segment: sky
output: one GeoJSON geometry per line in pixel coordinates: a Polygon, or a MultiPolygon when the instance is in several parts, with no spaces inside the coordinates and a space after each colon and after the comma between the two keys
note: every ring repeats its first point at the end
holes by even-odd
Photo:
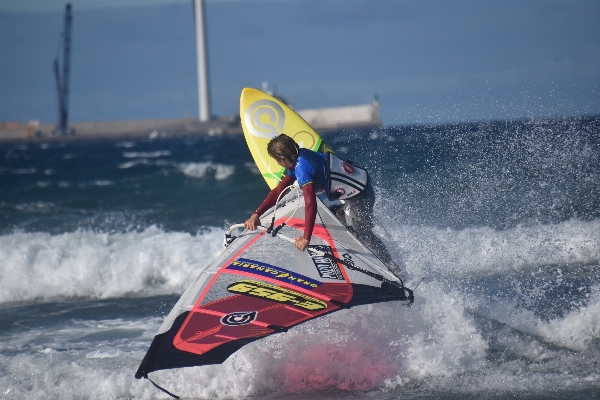
{"type": "MultiPolygon", "coordinates": [[[[378,96],[384,125],[398,125],[600,114],[600,0],[206,0],[211,114],[222,116],[239,114],[239,96],[244,87],[260,88],[265,81],[297,109],[364,104],[378,96]]],[[[73,14],[69,118],[73,122],[198,117],[195,41],[192,0],[72,0],[73,14]]],[[[46,124],[58,121],[57,97],[52,67],[63,26],[65,0],[0,0],[0,121],[26,122],[34,118],[46,124]]]]}

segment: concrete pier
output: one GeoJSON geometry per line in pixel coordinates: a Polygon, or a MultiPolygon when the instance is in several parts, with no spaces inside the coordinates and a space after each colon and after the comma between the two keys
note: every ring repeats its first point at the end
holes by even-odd
{"type": "MultiPolygon", "coordinates": [[[[68,126],[74,130],[74,135],[54,135],[56,124],[40,124],[33,120],[29,124],[11,123],[0,123],[0,142],[47,141],[63,141],[93,139],[157,138],[196,135],[237,135],[243,133],[239,116],[216,117],[204,122],[194,118],[118,121],[87,122],[73,123],[68,126]]],[[[374,128],[381,127],[382,123],[379,116],[379,104],[375,102],[371,104],[353,106],[298,110],[295,111],[301,116],[318,132],[356,128],[374,128]]]]}
{"type": "Polygon", "coordinates": [[[0,142],[21,141],[62,141],[102,139],[150,138],[201,135],[243,134],[238,116],[214,118],[206,122],[202,122],[195,118],[117,121],[86,122],[72,123],[68,126],[73,129],[74,135],[54,135],[56,124],[0,124],[0,142]]]}
{"type": "Polygon", "coordinates": [[[317,131],[337,130],[347,128],[361,128],[380,127],[383,125],[379,115],[379,106],[378,102],[373,102],[373,104],[339,107],[298,110],[298,114],[310,125],[317,131]]]}

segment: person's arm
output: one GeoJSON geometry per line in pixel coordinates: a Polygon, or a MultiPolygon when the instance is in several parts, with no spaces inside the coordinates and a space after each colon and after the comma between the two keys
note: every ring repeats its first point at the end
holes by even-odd
{"type": "Polygon", "coordinates": [[[279,196],[284,189],[292,184],[296,179],[288,175],[285,175],[278,185],[268,194],[262,203],[258,208],[252,215],[245,223],[245,228],[254,231],[259,224],[260,226],[260,221],[259,216],[261,215],[275,204],[279,196]]]}
{"type": "Polygon", "coordinates": [[[302,186],[305,203],[305,224],[303,237],[297,237],[294,244],[297,249],[303,252],[309,244],[316,219],[317,203],[313,183],[310,182],[302,186]]]}
{"type": "Polygon", "coordinates": [[[306,184],[302,187],[305,203],[305,225],[303,238],[310,242],[316,218],[317,204],[315,192],[314,187],[313,182],[306,184]]]}

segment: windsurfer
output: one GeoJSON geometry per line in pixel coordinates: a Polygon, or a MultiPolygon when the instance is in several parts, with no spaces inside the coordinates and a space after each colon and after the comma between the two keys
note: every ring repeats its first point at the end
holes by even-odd
{"type": "MultiPolygon", "coordinates": [[[[294,245],[299,251],[304,251],[310,243],[316,217],[317,208],[316,193],[327,192],[328,182],[327,174],[328,160],[326,154],[299,147],[293,139],[284,134],[272,138],[267,147],[269,155],[276,160],[279,165],[286,168],[286,172],[279,184],[266,197],[262,203],[245,223],[245,228],[254,231],[260,224],[260,216],[275,204],[283,190],[297,181],[303,192],[305,203],[305,226],[303,236],[296,237],[294,245]]],[[[375,202],[375,194],[369,176],[365,190],[353,197],[346,200],[344,206],[345,224],[352,231],[386,264],[394,269],[399,270],[398,266],[391,257],[382,241],[372,232],[374,221],[373,210],[375,202]]]]}

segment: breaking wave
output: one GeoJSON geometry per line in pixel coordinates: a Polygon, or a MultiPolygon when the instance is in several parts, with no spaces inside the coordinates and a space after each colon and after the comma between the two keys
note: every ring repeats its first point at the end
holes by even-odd
{"type": "Polygon", "coordinates": [[[0,267],[0,303],[27,301],[50,301],[67,297],[110,298],[139,293],[150,295],[160,293],[181,293],[189,283],[222,249],[222,239],[223,231],[216,228],[193,235],[186,233],[166,232],[156,227],[150,227],[141,232],[132,232],[111,234],[88,231],[79,231],[54,235],[47,233],[29,233],[17,232],[0,237],[0,257],[3,261],[0,267]]]}

